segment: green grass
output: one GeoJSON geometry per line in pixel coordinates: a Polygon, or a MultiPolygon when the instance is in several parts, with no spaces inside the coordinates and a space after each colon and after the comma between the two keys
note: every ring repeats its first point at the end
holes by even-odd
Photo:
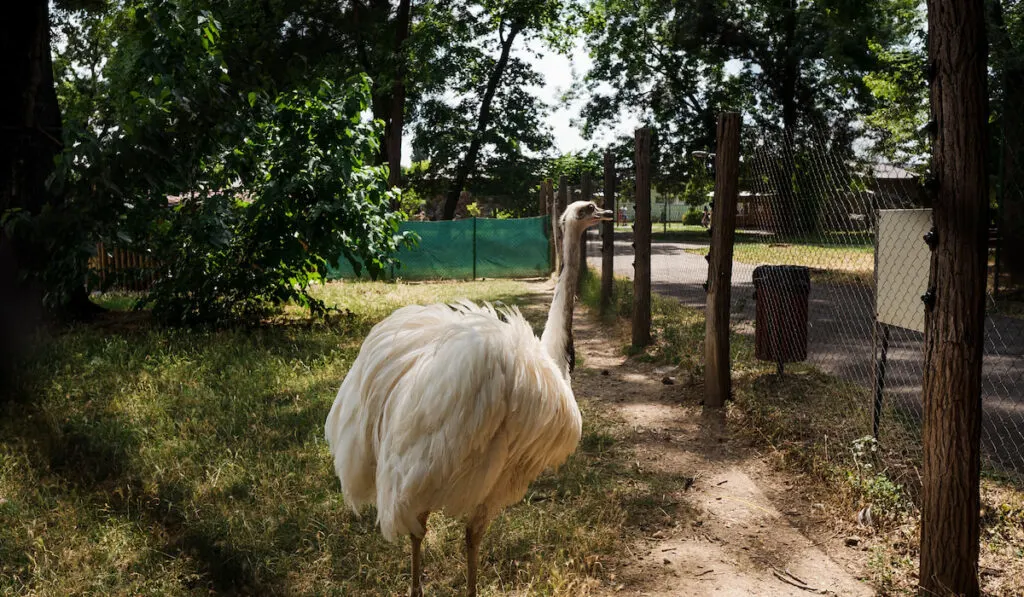
{"type": "MultiPolygon", "coordinates": [[[[330,405],[367,329],[399,305],[463,298],[532,305],[542,298],[516,280],[433,284],[335,283],[318,292],[343,312],[322,323],[303,319],[292,309],[277,321],[255,329],[179,330],[154,327],[141,314],[125,314],[98,325],[75,327],[41,341],[20,370],[20,400],[0,405],[0,595],[192,595],[218,593],[273,595],[397,595],[408,588],[408,541],[388,544],[379,535],[372,510],[358,519],[345,508],[321,429],[330,405]]],[[[584,435],[580,448],[559,471],[546,473],[533,484],[526,500],[499,515],[483,542],[480,594],[577,595],[604,573],[601,562],[632,536],[636,521],[651,517],[650,497],[674,482],[634,469],[620,424],[584,400],[584,435]]],[[[440,515],[432,517],[424,556],[427,590],[434,595],[456,595],[465,592],[462,530],[457,522],[440,515]]],[[[121,308],[131,303],[116,294],[101,301],[121,308]]],[[[533,308],[529,315],[539,328],[544,310],[533,308]]],[[[684,506],[668,512],[677,520],[684,506]]]]}
{"type": "MultiPolygon", "coordinates": [[[[776,239],[774,235],[751,231],[737,230],[733,249],[735,261],[755,265],[800,265],[809,267],[814,281],[820,283],[871,284],[873,279],[874,249],[870,232],[827,232],[796,238],[776,239]]],[[[652,241],[691,243],[703,245],[700,249],[685,249],[689,253],[703,256],[707,254],[710,237],[706,228],[670,222],[666,233],[662,224],[654,223],[652,227],[652,241]]],[[[620,226],[615,229],[619,232],[628,232],[632,230],[631,226],[620,226]]]]}
{"type": "MultiPolygon", "coordinates": [[[[798,265],[810,268],[813,281],[820,283],[847,284],[860,284],[869,285],[873,283],[874,254],[872,246],[856,244],[848,245],[817,242],[798,243],[776,243],[754,242],[749,236],[741,240],[737,240],[733,248],[735,261],[755,265],[798,265]]],[[[687,253],[703,255],[707,253],[707,249],[686,249],[687,253]]]]}

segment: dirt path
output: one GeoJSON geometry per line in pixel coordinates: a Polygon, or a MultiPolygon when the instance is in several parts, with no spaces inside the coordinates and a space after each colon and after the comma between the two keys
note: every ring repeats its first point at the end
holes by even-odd
{"type": "Polygon", "coordinates": [[[797,480],[772,471],[754,450],[731,439],[720,421],[702,415],[700,380],[677,379],[673,385],[662,384],[663,377],[672,373],[621,355],[621,342],[614,341],[580,309],[575,327],[576,349],[583,361],[572,381],[578,398],[621,422],[635,452],[636,466],[664,475],[694,479],[688,490],[672,498],[688,505],[694,513],[682,524],[663,526],[632,546],[624,546],[622,560],[609,566],[615,586],[600,588],[598,595],[698,596],[717,595],[765,597],[818,594],[850,596],[871,595],[875,592],[859,579],[867,555],[856,546],[845,546],[845,537],[829,536],[823,514],[803,497],[797,480]]]}

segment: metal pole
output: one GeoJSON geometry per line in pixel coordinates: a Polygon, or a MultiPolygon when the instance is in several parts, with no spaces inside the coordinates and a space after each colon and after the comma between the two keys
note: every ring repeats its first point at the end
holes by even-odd
{"type": "Polygon", "coordinates": [[[874,330],[876,338],[881,330],[881,350],[875,365],[874,387],[873,430],[873,437],[878,441],[884,391],[889,337],[889,327],[876,321],[874,330]]]}

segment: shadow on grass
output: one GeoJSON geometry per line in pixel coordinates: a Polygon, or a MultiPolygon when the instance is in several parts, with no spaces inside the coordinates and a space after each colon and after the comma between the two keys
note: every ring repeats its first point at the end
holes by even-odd
{"type": "MultiPolygon", "coordinates": [[[[70,573],[77,564],[44,559],[49,550],[84,553],[91,590],[141,592],[148,581],[160,585],[156,592],[188,590],[232,594],[320,594],[337,584],[354,594],[392,594],[401,574],[355,578],[353,574],[367,565],[356,554],[401,555],[397,548],[385,546],[369,516],[355,522],[343,506],[322,438],[323,423],[336,390],[369,328],[401,303],[446,301],[465,292],[473,298],[518,305],[537,330],[543,323],[546,298],[526,290],[494,292],[482,285],[424,285],[413,289],[381,284],[380,294],[407,293],[382,305],[365,300],[350,314],[322,320],[287,317],[253,328],[175,329],[156,326],[141,313],[124,312],[96,325],[73,327],[45,340],[29,358],[18,377],[25,402],[5,404],[0,429],[0,454],[16,457],[19,470],[0,468],[7,505],[0,503],[0,574],[23,587],[49,581],[57,593],[76,593],[70,573]],[[127,545],[99,546],[94,538],[127,532],[127,545]],[[45,524],[45,544],[36,541],[31,520],[45,524]],[[316,576],[321,560],[331,563],[325,576],[316,576]],[[126,562],[116,569],[107,567],[110,558],[126,562]]],[[[559,484],[559,492],[580,501],[578,488],[559,484]]],[[[564,543],[571,540],[566,526],[550,536],[564,543]]],[[[597,507],[583,499],[583,512],[597,507]]],[[[537,552],[524,547],[522,558],[537,552]]]]}

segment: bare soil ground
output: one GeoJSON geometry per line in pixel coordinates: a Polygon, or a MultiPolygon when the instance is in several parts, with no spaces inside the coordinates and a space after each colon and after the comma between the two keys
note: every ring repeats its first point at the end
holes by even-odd
{"type": "Polygon", "coordinates": [[[572,378],[576,395],[586,407],[620,423],[623,436],[635,452],[635,467],[682,480],[680,494],[659,496],[665,503],[682,503],[689,515],[681,518],[653,511],[649,521],[640,525],[638,537],[623,547],[620,560],[607,564],[609,582],[594,591],[597,595],[700,596],[704,595],[777,596],[820,594],[851,596],[876,594],[863,580],[868,552],[844,533],[834,530],[828,515],[803,492],[799,479],[771,469],[763,454],[733,438],[721,417],[703,414],[701,380],[682,378],[663,383],[674,372],[622,354],[623,340],[580,307],[575,328],[576,352],[583,360],[572,378]]]}

